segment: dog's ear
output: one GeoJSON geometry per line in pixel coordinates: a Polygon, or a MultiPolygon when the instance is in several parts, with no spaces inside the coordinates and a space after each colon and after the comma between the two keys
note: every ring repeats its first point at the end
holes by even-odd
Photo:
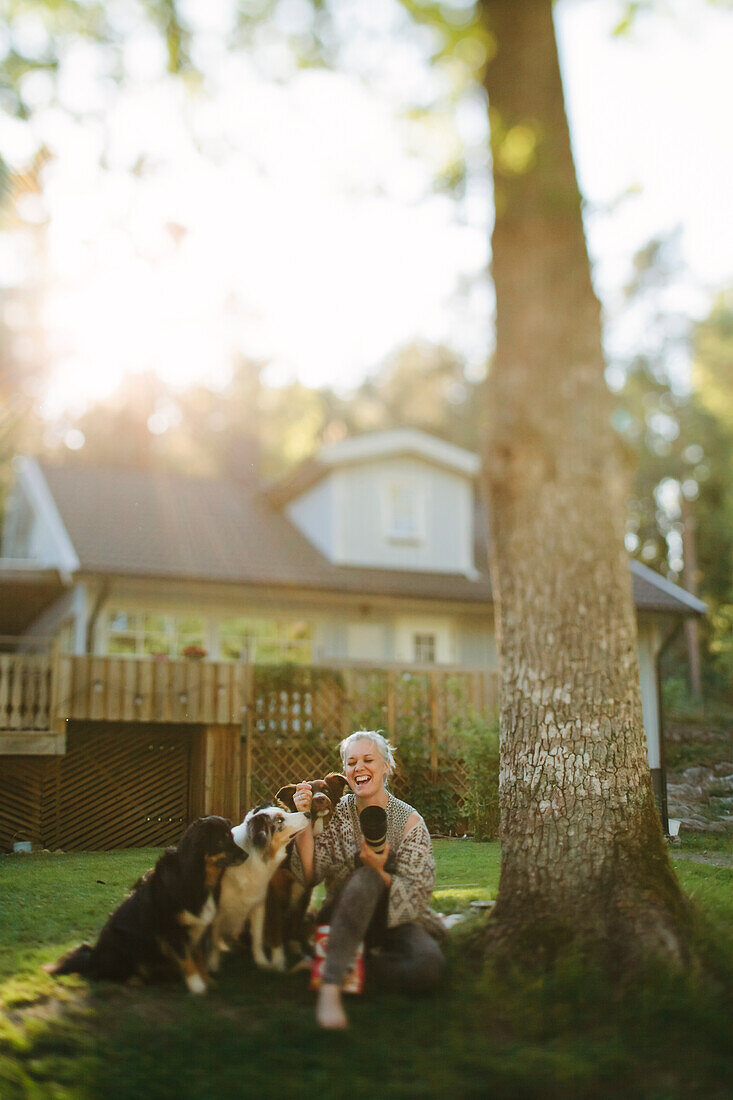
{"type": "Polygon", "coordinates": [[[292,812],[295,812],[294,794],[296,790],[296,784],[290,784],[280,789],[275,796],[275,800],[292,812]]]}
{"type": "Polygon", "coordinates": [[[343,793],[344,787],[348,785],[348,781],[344,775],[339,773],[331,773],[323,779],[328,788],[331,799],[335,803],[340,799],[343,793]]]}

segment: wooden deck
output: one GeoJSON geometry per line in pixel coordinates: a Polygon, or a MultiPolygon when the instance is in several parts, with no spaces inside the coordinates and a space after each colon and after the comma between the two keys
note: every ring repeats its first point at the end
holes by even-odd
{"type": "Polygon", "coordinates": [[[207,662],[191,660],[126,659],[116,657],[0,655],[0,754],[64,752],[63,738],[66,722],[71,719],[111,722],[232,725],[241,724],[251,677],[251,667],[229,662],[207,662]]]}

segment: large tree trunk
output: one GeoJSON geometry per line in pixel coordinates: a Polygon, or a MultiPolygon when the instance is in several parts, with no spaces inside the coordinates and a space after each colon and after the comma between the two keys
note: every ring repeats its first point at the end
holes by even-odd
{"type": "Polygon", "coordinates": [[[629,566],[622,538],[626,482],[609,421],[610,399],[604,380],[599,306],[592,285],[563,98],[550,0],[482,0],[498,50],[486,73],[492,134],[496,212],[493,240],[493,272],[497,301],[497,349],[490,379],[490,424],[485,470],[491,517],[493,583],[501,666],[501,762],[502,866],[498,901],[486,932],[492,942],[514,951],[553,952],[572,941],[605,946],[616,960],[649,953],[685,958],[688,908],[671,869],[654,802],[641,715],[636,632],[629,566]]]}

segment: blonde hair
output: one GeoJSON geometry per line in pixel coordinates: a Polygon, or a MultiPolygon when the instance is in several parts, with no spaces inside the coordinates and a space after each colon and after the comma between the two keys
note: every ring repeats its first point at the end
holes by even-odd
{"type": "Polygon", "coordinates": [[[383,735],[380,730],[359,730],[344,738],[339,745],[342,766],[345,766],[350,747],[357,740],[367,740],[374,744],[388,769],[387,775],[391,776],[396,766],[394,754],[394,747],[383,735]]]}

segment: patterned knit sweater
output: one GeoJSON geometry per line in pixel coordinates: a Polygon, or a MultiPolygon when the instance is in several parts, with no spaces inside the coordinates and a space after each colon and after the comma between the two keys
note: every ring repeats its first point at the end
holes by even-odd
{"type": "MultiPolygon", "coordinates": [[[[413,807],[389,794],[387,808],[387,838],[390,848],[389,867],[392,878],[388,899],[387,924],[389,928],[408,922],[417,922],[435,937],[441,937],[445,930],[439,917],[429,907],[434,883],[435,867],[430,836],[422,817],[405,834],[405,828],[410,817],[415,812],[413,807]]],[[[314,841],[313,882],[317,883],[325,880],[327,895],[331,897],[354,871],[363,838],[354,793],[349,793],[340,800],[328,826],[314,841]]],[[[300,880],[304,880],[302,865],[295,847],[291,857],[291,869],[300,880]]]]}

